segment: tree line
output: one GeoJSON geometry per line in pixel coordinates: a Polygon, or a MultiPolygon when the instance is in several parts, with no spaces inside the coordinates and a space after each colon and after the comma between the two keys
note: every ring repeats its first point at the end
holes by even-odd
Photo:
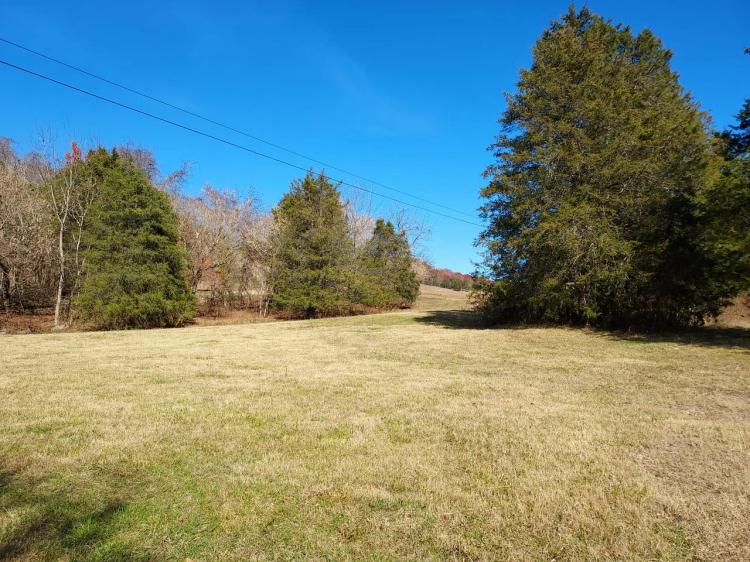
{"type": "Polygon", "coordinates": [[[517,91],[507,96],[507,106],[500,119],[501,131],[491,148],[496,160],[484,173],[488,181],[481,211],[488,225],[477,241],[485,256],[480,272],[492,282],[480,285],[475,295],[480,310],[492,322],[535,322],[653,328],[693,326],[718,313],[734,297],[750,287],[750,101],[745,101],[736,125],[723,132],[712,131],[709,118],[680,83],[670,65],[671,53],[648,28],[636,34],[628,27],[612,23],[586,9],[571,9],[560,20],[553,22],[533,47],[533,64],[521,73],[517,91]]]}
{"type": "Polygon", "coordinates": [[[435,286],[460,291],[470,291],[477,283],[481,282],[476,276],[455,271],[445,268],[436,268],[423,260],[419,260],[416,266],[421,282],[426,285],[435,286]]]}
{"type": "Polygon", "coordinates": [[[338,186],[323,174],[311,173],[292,183],[289,191],[269,214],[260,211],[257,200],[207,186],[197,196],[184,193],[185,169],[162,178],[151,153],[132,147],[81,149],[75,142],[61,160],[44,149],[20,158],[7,138],[0,142],[0,306],[7,312],[53,307],[56,329],[75,322],[99,329],[176,326],[189,322],[199,308],[254,308],[262,315],[274,313],[290,317],[315,317],[408,306],[416,299],[418,287],[407,230],[389,221],[362,214],[342,198],[338,186]]]}
{"type": "MultiPolygon", "coordinates": [[[[486,169],[481,214],[487,225],[477,240],[484,258],[475,276],[474,303],[490,322],[583,324],[614,328],[658,328],[695,326],[716,315],[736,296],[750,289],[750,100],[745,102],[733,127],[718,132],[671,68],[671,53],[648,28],[638,33],[584,9],[572,8],[544,32],[533,48],[532,65],[521,72],[517,91],[507,96],[498,137],[491,147],[495,162],[486,169]]],[[[79,320],[103,328],[181,325],[195,314],[197,298],[212,307],[256,307],[262,315],[271,312],[297,317],[312,317],[410,305],[418,289],[413,248],[421,233],[411,236],[404,220],[388,221],[357,213],[328,178],[311,173],[295,181],[272,213],[259,212],[256,200],[208,187],[195,197],[181,191],[184,170],[162,178],[150,153],[130,147],[83,152],[75,144],[61,161],[35,153],[21,159],[7,141],[0,144],[0,305],[7,310],[54,306],[56,327],[79,320]]],[[[427,268],[422,277],[432,283],[465,289],[470,279],[427,268]]]]}

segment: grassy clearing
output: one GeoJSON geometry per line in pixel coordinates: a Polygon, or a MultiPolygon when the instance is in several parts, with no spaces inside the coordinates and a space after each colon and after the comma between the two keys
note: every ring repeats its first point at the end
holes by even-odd
{"type": "Polygon", "coordinates": [[[568,329],[474,329],[468,324],[461,294],[430,289],[416,310],[362,317],[149,331],[0,336],[0,559],[160,560],[373,559],[750,559],[750,339],[746,330],[715,330],[674,337],[633,338],[568,329]]]}

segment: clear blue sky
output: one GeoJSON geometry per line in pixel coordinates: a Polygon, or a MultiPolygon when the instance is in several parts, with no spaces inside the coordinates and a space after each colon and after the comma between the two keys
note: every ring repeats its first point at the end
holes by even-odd
{"type": "MultiPolygon", "coordinates": [[[[496,120],[503,108],[502,92],[513,90],[520,69],[529,65],[531,47],[550,21],[565,12],[568,2],[537,1],[451,2],[156,2],[101,3],[0,0],[0,35],[268,139],[390,185],[471,213],[480,203],[481,173],[491,159],[485,149],[497,132],[496,120]]],[[[53,129],[62,143],[74,137],[111,145],[133,142],[155,151],[164,172],[186,161],[195,163],[188,188],[195,191],[204,183],[258,193],[267,209],[276,203],[297,171],[143,118],[5,68],[0,68],[0,135],[13,137],[22,151],[28,149],[40,128],[53,129]]],[[[749,44],[750,3],[745,0],[616,2],[602,0],[587,3],[594,11],[639,30],[649,26],[674,53],[673,64],[683,83],[721,128],[732,122],[744,98],[750,97],[750,57],[742,52],[749,44]]],[[[436,265],[469,272],[478,256],[472,242],[480,229],[427,214],[432,231],[428,252],[436,265]]],[[[0,44],[0,57],[223,136],[230,134],[209,126],[0,44]]],[[[280,156],[286,155],[236,136],[232,139],[280,156]]],[[[390,205],[377,199],[374,206],[385,214],[390,205]]]]}

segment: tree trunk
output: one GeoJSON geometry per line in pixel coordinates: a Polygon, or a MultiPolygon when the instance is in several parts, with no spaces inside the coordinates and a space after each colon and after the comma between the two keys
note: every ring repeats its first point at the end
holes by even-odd
{"type": "Polygon", "coordinates": [[[6,313],[10,311],[10,277],[7,268],[0,262],[0,301],[2,301],[3,307],[6,313]]]}
{"type": "Polygon", "coordinates": [[[76,276],[69,296],[68,317],[68,325],[72,324],[73,320],[73,307],[72,303],[74,298],[79,290],[82,273],[82,269],[85,262],[85,257],[82,262],[80,259],[80,249],[82,237],[82,222],[79,221],[74,258],[75,257],[76,276]]]}
{"type": "Polygon", "coordinates": [[[64,219],[60,223],[58,246],[60,265],[60,270],[55,307],[54,324],[54,329],[58,330],[63,328],[60,322],[60,317],[62,296],[64,281],[65,263],[64,246],[64,242],[63,238],[64,234],[64,219]]]}

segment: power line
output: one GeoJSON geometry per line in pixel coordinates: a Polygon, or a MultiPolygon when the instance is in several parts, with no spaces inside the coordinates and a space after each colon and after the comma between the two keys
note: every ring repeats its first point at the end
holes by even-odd
{"type": "Polygon", "coordinates": [[[351,176],[386,189],[452,212],[466,216],[473,217],[474,215],[430,200],[390,186],[304,154],[267,140],[242,130],[176,105],[164,100],[120,83],[111,80],[33,49],[1,37],[0,41],[95,79],[176,110],[191,116],[275,148],[315,163],[322,166],[351,176]]]}
{"type": "MultiPolygon", "coordinates": [[[[111,104],[193,133],[239,149],[307,173],[308,171],[319,177],[324,175],[320,172],[316,172],[287,161],[255,150],[231,141],[131,106],[78,87],[1,59],[0,63],[6,66],[64,87],[111,104]]],[[[450,215],[392,197],[333,177],[328,177],[333,181],[391,201],[446,218],[482,228],[481,224],[450,215]]]]}

